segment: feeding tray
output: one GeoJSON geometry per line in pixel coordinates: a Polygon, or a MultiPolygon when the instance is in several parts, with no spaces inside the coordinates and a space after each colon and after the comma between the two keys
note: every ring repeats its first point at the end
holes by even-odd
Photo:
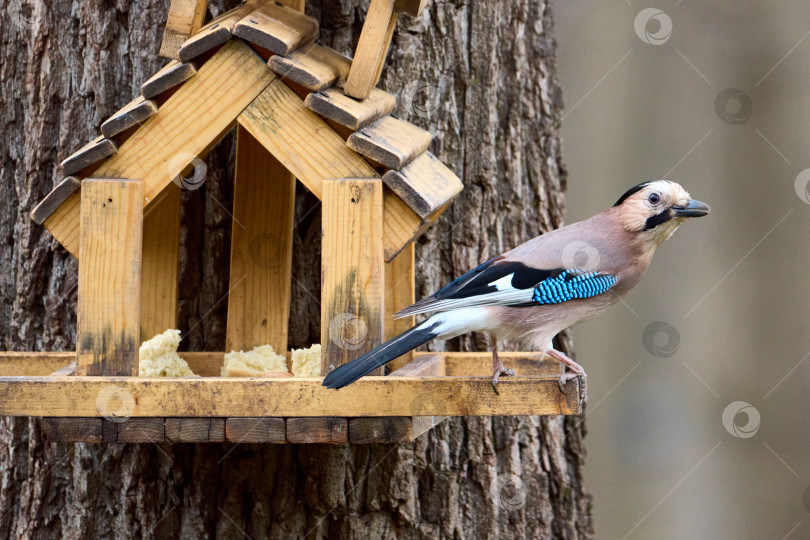
{"type": "Polygon", "coordinates": [[[341,390],[326,390],[318,378],[217,378],[224,353],[181,353],[199,378],[137,378],[139,343],[176,325],[181,189],[197,189],[205,182],[205,166],[199,159],[236,124],[237,132],[226,349],[239,351],[270,343],[276,351],[287,351],[296,179],[321,200],[323,229],[321,283],[322,376],[412,326],[413,318],[393,319],[393,314],[414,302],[414,240],[432,224],[464,186],[452,171],[428,151],[431,133],[392,115],[396,97],[376,87],[398,12],[417,14],[425,2],[373,0],[353,61],[317,42],[318,22],[281,3],[252,0],[200,27],[206,2],[173,1],[161,54],[175,58],[142,85],[141,94],[101,125],[102,135],[62,161],[65,177],[31,213],[79,261],[77,351],[61,353],[0,353],[0,415],[42,417],[42,432],[49,440],[111,442],[391,442],[415,438],[446,416],[579,414],[579,382],[570,380],[563,394],[556,384],[562,368],[556,361],[507,352],[501,357],[518,375],[501,379],[497,396],[490,383],[491,361],[488,353],[409,353],[392,363],[393,373],[366,377],[341,390]]]}

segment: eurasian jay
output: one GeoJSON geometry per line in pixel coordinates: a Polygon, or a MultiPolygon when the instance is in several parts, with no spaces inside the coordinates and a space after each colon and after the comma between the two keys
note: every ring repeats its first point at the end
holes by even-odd
{"type": "Polygon", "coordinates": [[[433,339],[449,339],[468,332],[487,332],[491,335],[493,367],[492,383],[496,394],[499,376],[515,375],[498,360],[496,338],[514,340],[556,359],[569,368],[559,379],[561,391],[566,381],[580,377],[583,400],[587,394],[585,371],[579,364],[552,346],[552,339],[562,330],[596,316],[630,292],[641,280],[650,264],[654,251],[688,218],[704,216],[710,212],[710,206],[693,199],[678,183],[664,180],[641,183],[625,192],[612,207],[586,220],[569,225],[534,238],[504,254],[491,259],[464,274],[434,294],[397,313],[398,317],[434,312],[426,320],[356,359],[330,372],[323,380],[323,385],[335,389],[343,387],[407,352],[433,339]]]}

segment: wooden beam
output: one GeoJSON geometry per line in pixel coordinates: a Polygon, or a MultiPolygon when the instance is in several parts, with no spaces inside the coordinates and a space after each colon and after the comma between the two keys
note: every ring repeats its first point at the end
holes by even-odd
{"type": "Polygon", "coordinates": [[[396,97],[382,90],[375,88],[371,90],[368,97],[362,100],[357,100],[348,96],[339,88],[331,88],[310,94],[306,97],[305,105],[314,112],[354,131],[359,129],[391,112],[396,105],[396,97]]]}
{"type": "Polygon", "coordinates": [[[196,66],[191,62],[181,62],[172,60],[153,76],[143,83],[141,87],[141,92],[144,98],[148,99],[152,99],[156,98],[180,85],[195,75],[197,70],[196,66]]]}
{"type": "Polygon", "coordinates": [[[262,2],[258,0],[247,0],[247,2],[213,19],[183,43],[178,52],[179,59],[183,62],[188,62],[226,43],[231,39],[235,24],[257,7],[262,2]]]}
{"type": "Polygon", "coordinates": [[[371,0],[345,87],[346,94],[357,99],[364,99],[368,96],[371,89],[377,83],[378,68],[382,58],[386,55],[390,42],[389,26],[396,17],[394,10],[394,0],[371,0]]]}
{"type": "Polygon", "coordinates": [[[414,17],[420,15],[429,0],[395,0],[394,11],[401,12],[414,17]]]}
{"type": "Polygon", "coordinates": [[[256,418],[226,418],[225,429],[226,440],[230,442],[243,443],[286,443],[285,419],[281,418],[258,417],[256,418]]]}
{"type": "Polygon", "coordinates": [[[410,123],[390,116],[386,116],[351,135],[347,141],[347,145],[355,151],[391,169],[398,170],[402,168],[427,149],[432,139],[430,133],[410,123]]]}
{"type": "Polygon", "coordinates": [[[295,194],[295,178],[244,128],[240,126],[237,133],[230,274],[231,291],[228,297],[226,350],[248,350],[256,346],[270,344],[278,354],[286,354],[290,300],[295,194]]]}
{"type": "Polygon", "coordinates": [[[43,438],[47,442],[69,442],[102,443],[102,419],[98,418],[47,417],[40,418],[40,427],[43,438]]]}
{"type": "MultiPolygon", "coordinates": [[[[238,122],[248,131],[318,198],[322,198],[322,182],[329,178],[375,178],[379,176],[366,161],[346,147],[344,140],[318,116],[304,106],[303,101],[285,84],[279,79],[273,82],[239,115],[238,122]]],[[[403,248],[427,228],[431,222],[419,217],[408,205],[392,192],[386,189],[384,195],[385,258],[389,261],[403,248]]],[[[435,219],[438,213],[430,218],[435,219]]]]}
{"type": "Polygon", "coordinates": [[[146,212],[143,223],[142,271],[141,302],[140,338],[143,342],[168,329],[177,329],[178,296],[181,196],[181,188],[172,182],[164,190],[146,212]]]}
{"type": "MultiPolygon", "coordinates": [[[[149,205],[173,179],[174,172],[182,170],[203,155],[232,127],[236,116],[276,77],[246,43],[236,40],[226,44],[198,70],[197,75],[181,86],[141,128],[121,145],[119,152],[93,172],[92,177],[135,178],[142,180],[144,187],[144,205],[149,205]]],[[[79,196],[75,193],[43,223],[68,251],[78,256],[79,224],[79,196]]]]}
{"type": "Polygon", "coordinates": [[[30,215],[32,220],[39,225],[43,224],[47,218],[51,216],[69,197],[79,190],[81,184],[80,180],[74,177],[66,177],[33,209],[30,215]]]}
{"type": "Polygon", "coordinates": [[[138,375],[138,350],[140,342],[141,262],[143,215],[143,190],[140,180],[84,180],[81,191],[81,238],[77,314],[77,337],[78,355],[76,372],[80,375],[138,375]]]}
{"type": "Polygon", "coordinates": [[[312,91],[319,91],[342,81],[347,77],[351,60],[331,48],[309,43],[287,55],[273,55],[268,62],[268,66],[280,77],[298,84],[312,91]]]}
{"type": "Polygon", "coordinates": [[[382,343],[384,319],[383,204],[382,182],[378,179],[324,180],[322,221],[323,225],[321,265],[321,306],[322,374],[325,375],[337,367],[371,350],[382,343]]]}
{"type": "Polygon", "coordinates": [[[117,443],[161,443],[165,442],[165,426],[163,418],[134,417],[136,418],[127,418],[125,422],[115,423],[117,428],[117,443]]]}
{"type": "Polygon", "coordinates": [[[172,0],[170,7],[159,54],[160,56],[177,60],[179,56],[179,50],[184,42],[202,27],[207,9],[208,0],[172,0]]]}
{"type": "MultiPolygon", "coordinates": [[[[415,303],[415,274],[414,270],[415,258],[415,246],[411,243],[392,261],[385,265],[385,341],[390,340],[415,325],[413,316],[395,319],[393,314],[415,303]]],[[[411,351],[393,360],[389,365],[391,370],[396,370],[414,359],[414,351],[411,351]]]]}
{"type": "Polygon", "coordinates": [[[171,443],[184,443],[225,442],[225,418],[165,418],[165,441],[171,443]]]}
{"type": "Polygon", "coordinates": [[[312,417],[308,418],[286,418],[286,439],[288,443],[299,444],[311,444],[316,443],[335,444],[348,443],[348,420],[345,418],[331,417],[312,417]]]}
{"type": "Polygon", "coordinates": [[[444,164],[429,152],[424,152],[400,170],[389,170],[383,177],[384,183],[409,205],[421,217],[426,218],[444,206],[458,195],[462,191],[463,187],[461,180],[444,164]]]}
{"type": "Polygon", "coordinates": [[[534,377],[503,377],[499,383],[500,396],[493,393],[490,375],[479,377],[365,377],[340,390],[329,390],[322,386],[320,378],[151,378],[129,377],[0,377],[0,416],[54,416],[99,417],[106,411],[98,411],[97,399],[100,393],[113,384],[133,397],[132,409],[126,412],[132,417],[257,417],[270,415],[280,417],[345,416],[350,417],[375,416],[411,416],[416,409],[424,416],[579,414],[578,381],[567,381],[564,395],[558,388],[558,376],[534,377]]]}
{"type": "Polygon", "coordinates": [[[266,2],[259,6],[236,23],[233,30],[233,34],[275,54],[288,55],[300,45],[311,40],[318,34],[318,24],[316,20],[303,14],[297,10],[275,2],[266,2]]]}

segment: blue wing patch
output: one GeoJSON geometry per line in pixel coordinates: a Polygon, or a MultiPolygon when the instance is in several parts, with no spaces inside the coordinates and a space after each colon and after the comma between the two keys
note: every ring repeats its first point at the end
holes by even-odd
{"type": "Polygon", "coordinates": [[[581,299],[596,296],[610,289],[616,282],[616,276],[596,272],[584,273],[578,273],[567,270],[563,270],[555,276],[550,276],[535,286],[532,299],[535,304],[555,304],[574,299],[581,299]]]}

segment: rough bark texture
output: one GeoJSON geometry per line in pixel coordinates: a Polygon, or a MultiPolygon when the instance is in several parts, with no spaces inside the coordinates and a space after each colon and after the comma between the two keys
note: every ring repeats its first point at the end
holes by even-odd
{"type": "MultiPolygon", "coordinates": [[[[299,537],[586,538],[591,536],[590,499],[583,489],[584,430],[576,418],[454,418],[412,444],[359,446],[131,445],[42,444],[35,420],[0,419],[0,536],[5,537],[299,537]]],[[[418,20],[401,16],[381,86],[400,93],[399,114],[434,132],[433,151],[463,178],[466,190],[418,245],[418,296],[428,294],[458,273],[561,222],[565,176],[556,126],[562,105],[555,69],[555,50],[548,0],[434,1],[418,20]]],[[[4,127],[0,161],[0,347],[6,350],[69,350],[75,346],[76,261],[27,216],[31,208],[59,181],[58,162],[98,133],[102,121],[136,94],[141,83],[163,65],[157,54],[169,0],[60,0],[46,3],[0,0],[0,122],[4,127]]],[[[208,176],[202,189],[184,194],[179,317],[182,331],[192,330],[184,346],[193,350],[220,350],[224,347],[233,149],[230,135],[208,156],[208,176]]],[[[317,199],[299,188],[291,347],[319,341],[318,285],[320,210],[317,199]]],[[[368,1],[309,2],[308,13],[321,20],[321,41],[350,54],[358,37],[368,1]]],[[[443,344],[449,349],[487,347],[481,335],[443,344]]],[[[215,0],[209,8],[214,15],[235,2],[215,0]]]]}

